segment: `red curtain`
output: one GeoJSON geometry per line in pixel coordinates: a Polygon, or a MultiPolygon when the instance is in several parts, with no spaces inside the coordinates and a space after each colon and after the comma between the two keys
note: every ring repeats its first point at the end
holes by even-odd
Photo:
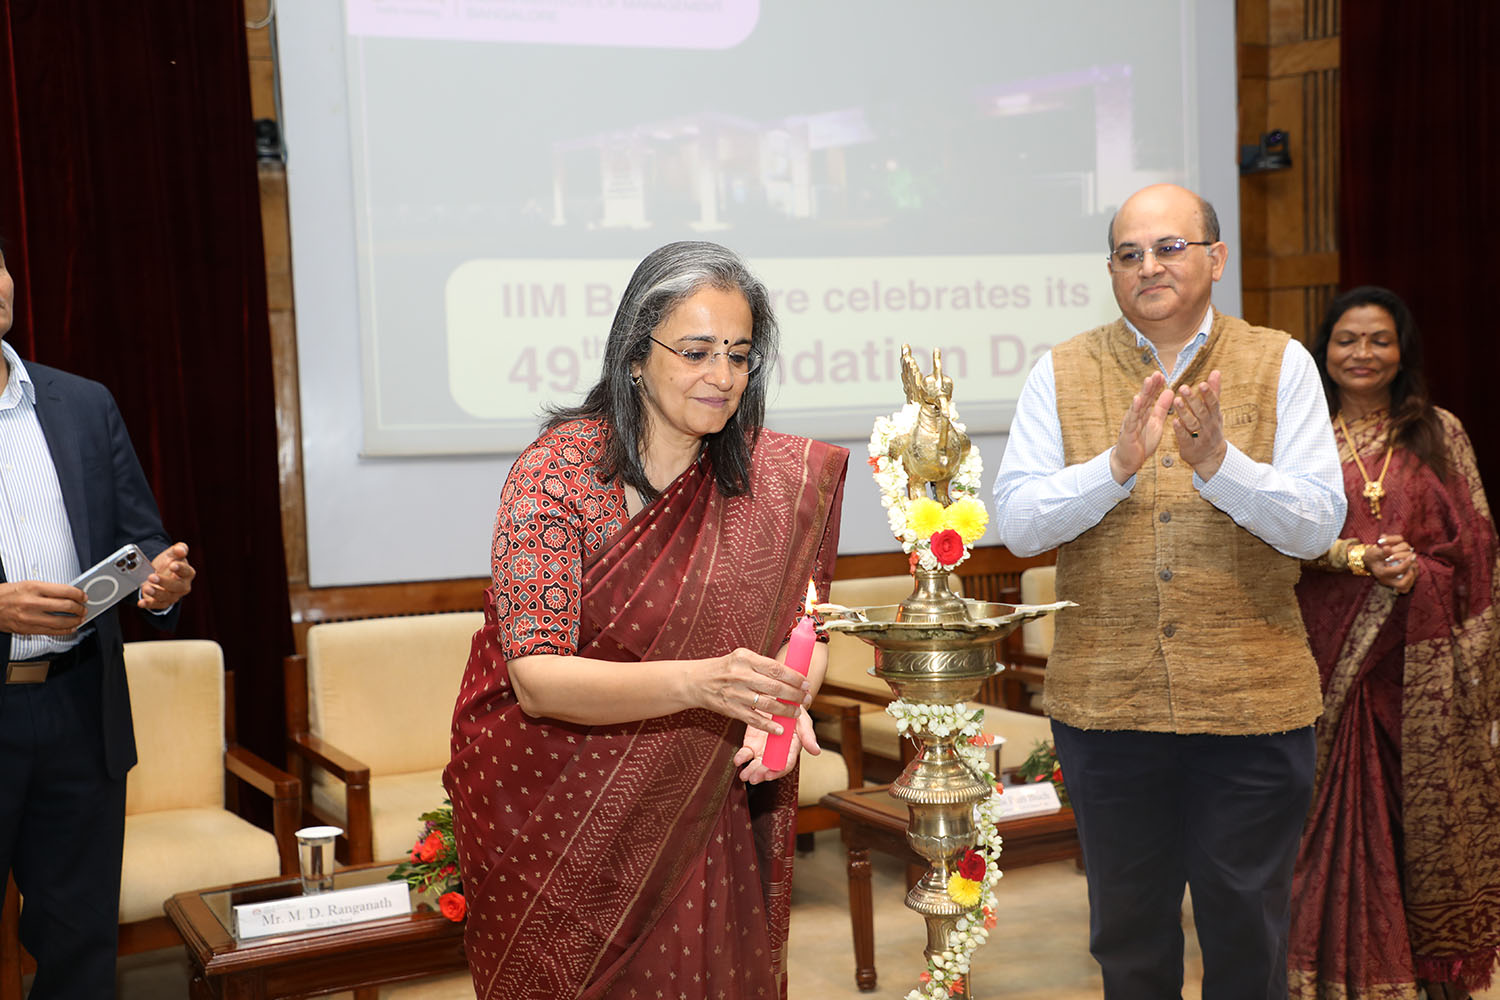
{"type": "Polygon", "coordinates": [[[201,577],[184,604],[178,636],[215,638],[235,672],[240,740],[275,762],[283,759],[280,657],[292,648],[281,532],[275,418],[258,192],[242,3],[123,0],[85,4],[38,0],[0,0],[0,233],[16,287],[16,323],[7,338],[21,355],[106,383],[117,399],[171,536],[187,542],[201,577]]]}
{"type": "Polygon", "coordinates": [[[1500,496],[1500,421],[1496,393],[1500,340],[1493,314],[1500,232],[1500,59],[1500,5],[1489,2],[1408,3],[1395,0],[1359,0],[1342,4],[1341,61],[1341,279],[1344,286],[1370,283],[1388,286],[1409,302],[1421,330],[1434,402],[1458,414],[1474,442],[1484,482],[1492,503],[1500,496]]]}

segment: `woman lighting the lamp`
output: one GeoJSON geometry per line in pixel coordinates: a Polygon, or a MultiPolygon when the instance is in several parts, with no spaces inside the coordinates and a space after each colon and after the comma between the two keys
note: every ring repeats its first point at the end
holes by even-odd
{"type": "Polygon", "coordinates": [[[835,559],[847,450],[762,429],[767,372],[775,360],[777,333],[766,290],[735,254],[712,243],[672,243],[646,256],[629,282],[610,330],[600,379],[578,407],[553,410],[541,436],[517,457],[503,489],[491,552],[494,579],[454,713],[453,758],[446,771],[469,909],[466,949],[479,998],[652,996],[674,981],[672,995],[786,996],[785,954],[797,787],[759,760],[768,731],[796,727],[790,759],[795,767],[799,743],[818,752],[805,707],[821,682],[827,650],[818,644],[807,680],[780,662],[810,578],[825,595],[835,559]]]}

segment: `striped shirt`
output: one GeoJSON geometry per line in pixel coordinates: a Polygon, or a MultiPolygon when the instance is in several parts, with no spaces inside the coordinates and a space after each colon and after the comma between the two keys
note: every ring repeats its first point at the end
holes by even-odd
{"type": "MultiPolygon", "coordinates": [[[[70,584],[82,572],[53,460],[35,411],[36,389],[20,357],[9,344],[0,339],[0,350],[9,368],[9,377],[0,398],[0,557],[7,582],[31,580],[70,584]]],[[[79,643],[81,636],[29,636],[16,634],[12,636],[11,660],[48,658],[79,643]]]]}
{"type": "MultiPolygon", "coordinates": [[[[1236,523],[1287,556],[1309,559],[1323,555],[1336,537],[1347,515],[1343,477],[1321,381],[1310,353],[1294,339],[1286,344],[1277,390],[1277,423],[1271,464],[1257,463],[1231,444],[1217,473],[1206,483],[1195,472],[1192,481],[1200,496],[1231,517],[1236,523]]],[[[1099,523],[1135,486],[1135,476],[1122,485],[1115,482],[1109,464],[1111,449],[1083,463],[1065,467],[1062,430],[1057,413],[1055,379],[1051,352],[1038,359],[1021,393],[994,488],[997,528],[1002,543],[1020,556],[1036,554],[1070,541],[1099,523]]],[[[1205,342],[1214,317],[1210,307],[1195,337],[1182,350],[1166,384],[1173,386],[1205,342]]],[[[1149,348],[1161,366],[1155,346],[1131,326],[1140,347],[1149,348]]]]}

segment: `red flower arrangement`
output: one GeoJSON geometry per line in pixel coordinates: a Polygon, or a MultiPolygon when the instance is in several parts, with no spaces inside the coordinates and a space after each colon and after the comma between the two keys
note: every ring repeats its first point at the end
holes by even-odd
{"type": "Polygon", "coordinates": [[[1038,741],[1030,755],[1016,771],[1016,778],[1022,781],[1039,782],[1049,779],[1056,788],[1061,803],[1065,806],[1070,804],[1060,765],[1053,744],[1043,741],[1038,741]]]}
{"type": "Polygon", "coordinates": [[[406,860],[398,864],[388,879],[395,881],[405,881],[416,890],[438,893],[438,907],[444,916],[455,922],[463,921],[466,914],[466,901],[463,896],[456,843],[453,832],[453,819],[451,803],[445,799],[443,806],[420,817],[424,824],[423,832],[416,840],[406,860]]]}
{"type": "Polygon", "coordinates": [[[957,530],[949,528],[937,532],[932,535],[929,543],[932,554],[944,566],[958,563],[963,559],[964,551],[964,545],[962,537],[957,530]]]}
{"type": "Polygon", "coordinates": [[[980,881],[984,877],[986,866],[984,857],[977,851],[970,848],[959,862],[957,868],[959,875],[972,881],[980,881]]]}

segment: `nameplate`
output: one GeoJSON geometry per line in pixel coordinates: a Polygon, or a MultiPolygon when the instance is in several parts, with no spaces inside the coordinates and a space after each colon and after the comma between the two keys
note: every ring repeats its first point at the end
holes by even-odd
{"type": "Polygon", "coordinates": [[[241,940],[353,924],[411,913],[410,890],[405,882],[385,882],[316,894],[238,905],[233,908],[234,935],[241,940]]]}
{"type": "Polygon", "coordinates": [[[1051,780],[1017,785],[1005,785],[999,799],[998,820],[1002,822],[1023,817],[1058,812],[1062,806],[1055,787],[1051,780]]]}

